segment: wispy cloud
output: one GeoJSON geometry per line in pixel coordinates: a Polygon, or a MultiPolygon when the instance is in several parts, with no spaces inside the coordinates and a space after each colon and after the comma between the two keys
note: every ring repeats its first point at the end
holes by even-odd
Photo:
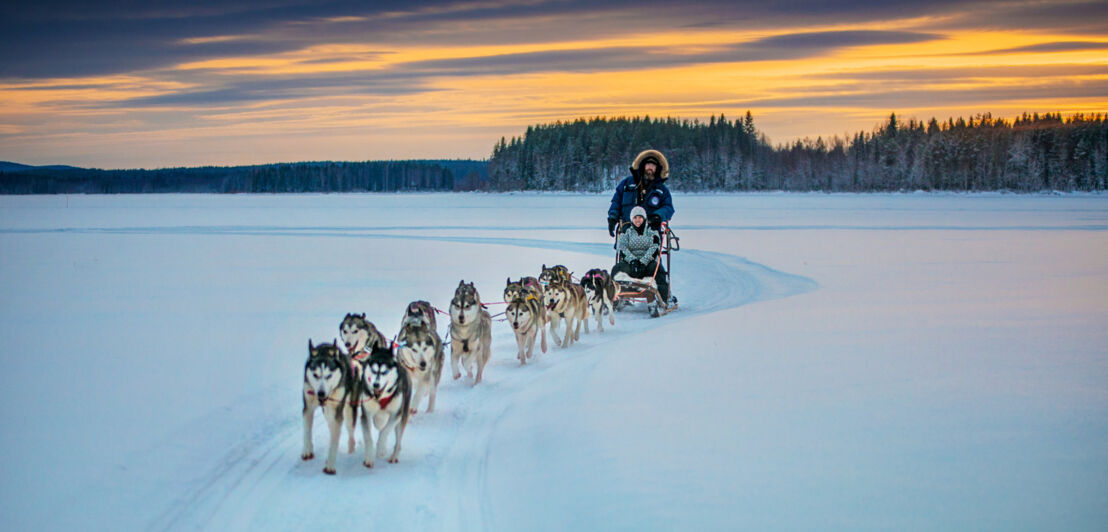
{"type": "Polygon", "coordinates": [[[208,0],[132,4],[46,0],[0,5],[0,159],[101,165],[234,163],[331,157],[365,159],[367,146],[379,157],[409,157],[435,150],[435,156],[483,156],[500,135],[518,135],[530,122],[596,115],[643,114],[701,117],[722,112],[737,116],[750,109],[774,140],[870,128],[872,122],[900,108],[926,114],[1106,108],[1108,13],[1103,2],[971,1],[790,0],[782,2],[699,0],[678,3],[659,0],[408,1],[208,0]],[[247,141],[253,135],[266,137],[265,143],[247,141]]]}

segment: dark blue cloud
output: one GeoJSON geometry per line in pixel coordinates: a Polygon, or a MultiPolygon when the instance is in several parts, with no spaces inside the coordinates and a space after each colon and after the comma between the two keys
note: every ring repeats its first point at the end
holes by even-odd
{"type": "MultiPolygon", "coordinates": [[[[324,43],[353,43],[518,44],[604,37],[655,27],[660,30],[711,25],[736,29],[772,30],[776,28],[899,19],[929,15],[972,18],[979,22],[1011,19],[1014,24],[1026,24],[1027,17],[1038,16],[1040,30],[1087,22],[1089,17],[1102,13],[1104,2],[1069,2],[1057,10],[1046,10],[1039,2],[973,2],[894,0],[876,3],[862,0],[789,0],[770,3],[750,0],[694,0],[683,2],[656,0],[556,0],[533,2],[502,2],[378,0],[373,2],[288,0],[105,1],[47,0],[31,2],[9,2],[0,7],[0,79],[68,77],[164,69],[174,64],[237,55],[278,53],[324,43]],[[235,41],[186,44],[185,39],[239,36],[235,41]],[[338,17],[348,17],[348,22],[327,22],[338,17]]],[[[883,39],[882,32],[820,32],[770,39],[761,44],[773,52],[748,48],[729,51],[744,60],[756,60],[757,56],[789,58],[786,49],[806,49],[821,46],[845,46],[883,39]]],[[[894,42],[914,42],[911,34],[891,32],[883,37],[908,39],[894,42]]],[[[620,58],[619,52],[604,49],[596,57],[620,58]]],[[[545,59],[566,62],[552,54],[545,59]]],[[[927,30],[942,33],[942,28],[927,30]]]]}

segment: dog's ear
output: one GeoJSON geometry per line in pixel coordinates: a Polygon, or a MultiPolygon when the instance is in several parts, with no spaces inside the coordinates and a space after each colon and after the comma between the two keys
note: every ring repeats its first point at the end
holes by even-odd
{"type": "Polygon", "coordinates": [[[336,350],[338,349],[337,338],[333,338],[333,346],[336,350]]]}
{"type": "Polygon", "coordinates": [[[315,350],[312,342],[310,338],[309,340],[308,347],[309,347],[309,351],[315,350]]]}
{"type": "Polygon", "coordinates": [[[507,277],[506,280],[506,284],[511,284],[511,282],[510,277],[507,277]]]}
{"type": "Polygon", "coordinates": [[[542,268],[543,271],[547,270],[547,268],[545,264],[546,263],[543,263],[542,268]]]}

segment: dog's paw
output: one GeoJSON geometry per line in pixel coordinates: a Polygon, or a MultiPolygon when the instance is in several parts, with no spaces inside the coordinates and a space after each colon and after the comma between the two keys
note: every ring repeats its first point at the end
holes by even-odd
{"type": "Polygon", "coordinates": [[[363,466],[365,466],[367,468],[372,469],[374,466],[374,462],[372,461],[363,461],[363,466]]]}
{"type": "Polygon", "coordinates": [[[454,373],[453,375],[453,379],[456,380],[460,379],[461,377],[461,373],[454,373]]]}
{"type": "Polygon", "coordinates": [[[412,407],[409,411],[409,413],[412,417],[413,416],[417,414],[417,409],[413,408],[412,407]]]}
{"type": "Polygon", "coordinates": [[[337,471],[333,468],[329,467],[325,467],[323,470],[324,473],[328,475],[335,475],[337,471]]]}
{"type": "Polygon", "coordinates": [[[305,461],[314,459],[315,456],[313,452],[306,452],[301,454],[301,458],[305,461]]]}
{"type": "Polygon", "coordinates": [[[390,457],[388,461],[390,463],[395,464],[399,462],[398,458],[396,457],[390,457]]]}

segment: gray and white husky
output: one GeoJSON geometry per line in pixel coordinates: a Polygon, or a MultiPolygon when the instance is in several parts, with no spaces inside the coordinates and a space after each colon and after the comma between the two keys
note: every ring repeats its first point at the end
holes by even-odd
{"type": "Polygon", "coordinates": [[[528,291],[522,293],[510,302],[504,313],[514,332],[518,348],[518,358],[522,366],[532,357],[533,347],[540,330],[542,331],[542,339],[541,350],[546,353],[546,338],[543,320],[544,316],[542,312],[543,307],[540,297],[532,292],[528,291]]]}
{"type": "MultiPolygon", "coordinates": [[[[358,314],[348,313],[341,322],[339,328],[341,337],[351,361],[351,380],[355,382],[360,379],[362,367],[368,358],[373,347],[389,347],[391,344],[372,322],[368,321],[364,313],[358,314]]],[[[357,416],[357,404],[349,401],[344,411],[348,436],[348,452],[352,454],[355,450],[355,438],[354,433],[357,416]]],[[[352,400],[357,394],[357,390],[351,390],[352,400]]]]}
{"type": "MultiPolygon", "coordinates": [[[[614,299],[616,295],[617,287],[607,270],[596,268],[588,271],[582,278],[580,283],[585,292],[589,307],[592,314],[596,319],[597,330],[603,333],[603,314],[607,312],[611,326],[615,324],[614,315],[614,299]]],[[[587,319],[585,325],[585,332],[589,332],[587,319]]]]}
{"type": "Polygon", "coordinates": [[[326,462],[323,471],[327,474],[335,474],[335,461],[344,411],[350,390],[356,383],[350,379],[350,361],[338,348],[337,339],[331,344],[325,344],[315,347],[309,339],[309,356],[304,369],[303,410],[303,449],[301,455],[302,460],[309,460],[315,457],[312,439],[312,427],[316,408],[321,406],[330,431],[330,440],[326,462]]]}
{"type": "Polygon", "coordinates": [[[410,323],[422,323],[426,325],[433,331],[437,331],[437,327],[434,307],[428,301],[412,301],[407,307],[400,326],[401,328],[410,323]]]}
{"type": "Polygon", "coordinates": [[[397,359],[408,372],[414,388],[414,398],[411,404],[410,414],[416,414],[422,399],[429,394],[427,412],[433,412],[444,363],[444,350],[441,338],[435,329],[422,321],[407,322],[398,333],[397,359]]]}
{"type": "Polygon", "coordinates": [[[374,347],[358,382],[360,399],[360,416],[365,444],[363,465],[370,468],[374,467],[373,440],[370,422],[378,431],[378,439],[376,447],[376,458],[384,458],[387,453],[387,439],[390,431],[394,432],[395,443],[392,454],[387,460],[391,463],[397,463],[404,431],[409,418],[409,411],[412,391],[408,373],[396,360],[391,349],[378,347],[374,347]]]}
{"type": "Polygon", "coordinates": [[[368,321],[365,314],[356,314],[348,313],[340,324],[340,334],[348,353],[352,356],[362,352],[368,352],[373,346],[386,347],[390,345],[388,339],[377,329],[373,323],[368,321]]]}
{"type": "Polygon", "coordinates": [[[548,268],[544,263],[538,280],[544,289],[555,282],[560,281],[568,283],[572,282],[572,277],[567,267],[563,265],[555,265],[548,268]]]}
{"type": "Polygon", "coordinates": [[[451,324],[450,329],[451,360],[454,380],[461,377],[459,364],[465,368],[468,376],[473,377],[472,366],[477,365],[477,369],[474,386],[481,381],[484,368],[491,356],[491,316],[482,306],[479,294],[473,283],[466,283],[462,280],[459,284],[450,305],[451,324]]]}
{"type": "Polygon", "coordinates": [[[569,347],[575,341],[580,339],[581,323],[589,318],[588,313],[589,309],[583,288],[577,284],[558,279],[553,281],[544,291],[544,301],[550,321],[550,334],[555,344],[561,347],[569,347]],[[562,320],[565,320],[565,333],[563,338],[559,339],[557,329],[560,325],[562,320]]]}
{"type": "Polygon", "coordinates": [[[509,303],[522,296],[530,294],[538,300],[539,306],[539,328],[541,335],[541,349],[544,354],[547,350],[546,327],[549,321],[543,301],[543,288],[538,279],[534,277],[522,277],[519,281],[513,282],[509,277],[506,282],[506,286],[504,292],[504,301],[509,303]]]}

